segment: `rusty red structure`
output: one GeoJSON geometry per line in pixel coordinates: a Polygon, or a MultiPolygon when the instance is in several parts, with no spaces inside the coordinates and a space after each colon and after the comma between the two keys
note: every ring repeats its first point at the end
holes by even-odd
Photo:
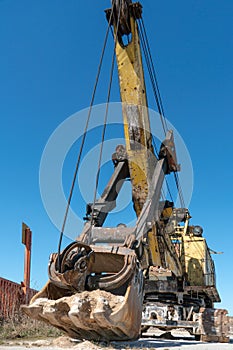
{"type": "Polygon", "coordinates": [[[1,320],[5,320],[13,318],[16,314],[18,314],[20,309],[20,305],[27,303],[27,299],[29,300],[35,295],[37,291],[33,289],[29,288],[27,291],[27,294],[25,294],[23,288],[22,284],[19,284],[3,278],[0,278],[0,316],[1,320]]]}
{"type": "Polygon", "coordinates": [[[24,304],[28,304],[30,300],[37,292],[36,290],[30,288],[30,282],[31,260],[31,253],[32,237],[32,233],[30,229],[27,225],[23,223],[22,226],[22,242],[25,246],[24,269],[24,281],[19,284],[4,278],[0,278],[0,320],[6,320],[15,317],[18,313],[19,315],[20,305],[24,304]]]}

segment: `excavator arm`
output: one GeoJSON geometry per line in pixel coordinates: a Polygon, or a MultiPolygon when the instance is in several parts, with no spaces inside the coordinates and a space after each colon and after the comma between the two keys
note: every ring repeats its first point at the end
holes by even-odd
{"type": "MultiPolygon", "coordinates": [[[[152,175],[153,168],[151,164],[156,162],[154,151],[152,145],[152,137],[150,129],[150,120],[149,120],[146,90],[139,37],[138,30],[137,20],[141,15],[142,8],[139,3],[131,3],[131,1],[122,1],[121,6],[118,0],[114,10],[116,14],[120,14],[120,17],[115,15],[112,22],[114,29],[115,37],[116,55],[118,70],[121,100],[122,100],[123,118],[125,138],[126,150],[132,187],[134,207],[138,217],[147,198],[152,175]],[[128,36],[130,42],[124,45],[123,36],[128,36]]],[[[111,16],[108,10],[107,17],[111,16]]]]}
{"type": "MultiPolygon", "coordinates": [[[[164,177],[165,175],[178,170],[173,136],[172,131],[169,131],[161,147],[159,159],[156,158],[152,143],[152,139],[145,82],[137,20],[141,18],[142,12],[142,7],[140,3],[133,3],[129,0],[125,1],[116,1],[114,8],[114,15],[112,18],[112,24],[114,28],[116,53],[123,117],[126,149],[130,178],[132,186],[132,195],[135,211],[138,219],[136,236],[137,240],[146,238],[148,245],[146,265],[162,266],[166,268],[171,268],[176,275],[181,275],[181,267],[169,238],[164,235],[161,236],[161,230],[156,226],[156,222],[159,221],[159,204],[164,177]],[[166,257],[162,258],[161,249],[167,251],[166,257]],[[158,235],[163,238],[158,241],[158,235]],[[169,244],[169,250],[166,249],[169,244]]],[[[110,19],[111,10],[107,10],[107,19],[110,19]]]]}

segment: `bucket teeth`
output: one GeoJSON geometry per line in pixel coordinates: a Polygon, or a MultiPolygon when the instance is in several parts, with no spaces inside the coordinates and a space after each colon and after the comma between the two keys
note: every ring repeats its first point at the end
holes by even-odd
{"type": "Polygon", "coordinates": [[[118,311],[121,315],[122,311],[121,308],[124,300],[124,296],[116,296],[108,292],[97,290],[99,291],[77,293],[69,297],[65,297],[55,300],[50,300],[46,298],[42,298],[36,299],[33,303],[28,306],[24,306],[23,309],[27,315],[33,318],[44,321],[64,331],[70,336],[76,338],[95,340],[111,340],[128,339],[132,337],[127,335],[127,328],[122,327],[122,322],[119,322],[118,311]]]}

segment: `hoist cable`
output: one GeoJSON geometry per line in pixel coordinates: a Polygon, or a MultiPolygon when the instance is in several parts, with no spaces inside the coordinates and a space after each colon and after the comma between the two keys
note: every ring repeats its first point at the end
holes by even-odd
{"type": "MultiPolygon", "coordinates": [[[[154,91],[157,104],[160,115],[161,120],[163,128],[165,134],[166,136],[166,130],[167,126],[164,121],[164,118],[162,117],[163,111],[160,106],[161,104],[161,102],[159,102],[159,98],[161,101],[161,96],[157,94],[156,85],[158,90],[158,83],[156,77],[154,77],[152,68],[151,67],[151,63],[149,57],[150,57],[153,64],[151,53],[150,56],[148,55],[148,51],[146,48],[146,44],[145,39],[142,32],[140,25],[139,26],[139,33],[141,40],[143,50],[147,65],[148,70],[151,80],[152,86],[154,91]]],[[[174,202],[170,189],[170,188],[167,180],[165,176],[166,185],[168,190],[168,192],[172,201],[173,202],[174,202]]],[[[158,158],[158,150],[154,140],[152,136],[152,142],[154,143],[154,147],[158,158]]]]}
{"type": "Polygon", "coordinates": [[[98,186],[99,184],[99,180],[101,165],[102,161],[103,147],[105,138],[105,134],[107,125],[107,122],[109,107],[110,98],[111,90],[113,75],[114,66],[115,50],[113,55],[112,62],[110,77],[110,81],[109,84],[107,101],[105,113],[103,130],[102,131],[102,135],[100,149],[96,178],[94,194],[94,197],[92,207],[91,222],[91,226],[93,225],[94,215],[95,206],[96,202],[98,186]]]}
{"type": "Polygon", "coordinates": [[[156,78],[154,75],[154,73],[152,67],[151,56],[150,58],[148,46],[146,42],[145,37],[142,26],[141,22],[139,20],[139,34],[141,39],[142,47],[146,61],[146,63],[151,82],[154,95],[156,102],[162,125],[165,136],[166,134],[167,128],[163,114],[161,105],[159,97],[158,90],[157,92],[156,78]]]}
{"type": "Polygon", "coordinates": [[[157,90],[159,102],[160,102],[160,106],[162,113],[162,114],[167,131],[168,129],[167,123],[163,106],[163,104],[159,87],[158,82],[156,71],[154,65],[152,56],[149,42],[145,26],[143,18],[141,18],[142,25],[145,38],[146,44],[147,44],[148,52],[152,68],[153,74],[154,77],[157,90]]]}
{"type": "MultiPolygon", "coordinates": [[[[144,23],[143,19],[139,20],[139,33],[146,62],[148,71],[151,81],[155,99],[162,124],[163,130],[166,136],[166,130],[167,132],[168,128],[165,116],[161,95],[158,84],[158,81],[153,61],[152,57],[149,43],[144,23]]],[[[177,188],[180,200],[181,206],[183,207],[185,206],[182,189],[180,184],[179,177],[177,172],[175,172],[174,175],[175,181],[177,188]]],[[[168,192],[172,201],[173,202],[174,202],[168,182],[165,176],[166,185],[167,185],[168,192]]]]}
{"type": "Polygon", "coordinates": [[[89,109],[86,123],[84,131],[82,138],[81,144],[77,160],[76,165],[72,182],[68,199],[64,217],[62,228],[60,234],[60,236],[58,246],[58,267],[60,271],[60,257],[62,241],[66,224],[69,210],[73,194],[75,184],[78,172],[82,154],[85,142],[89,124],[91,114],[95,98],[95,96],[98,84],[104,56],[107,44],[109,32],[111,25],[113,13],[113,10],[115,1],[113,1],[112,5],[111,12],[106,33],[102,50],[99,64],[93,91],[89,109]]]}
{"type": "Polygon", "coordinates": [[[167,178],[165,176],[165,180],[167,188],[171,201],[174,203],[173,197],[171,193],[170,186],[169,186],[167,178]]]}
{"type": "Polygon", "coordinates": [[[182,208],[185,208],[185,204],[183,195],[182,186],[181,188],[179,177],[177,172],[174,172],[175,183],[176,183],[177,188],[179,196],[180,202],[182,208]]]}
{"type": "Polygon", "coordinates": [[[120,2],[120,3],[118,16],[117,21],[116,29],[114,37],[114,45],[111,64],[110,77],[108,89],[107,100],[105,113],[104,122],[102,133],[101,143],[97,170],[95,187],[94,196],[92,207],[91,220],[91,227],[93,224],[94,218],[94,214],[96,201],[98,188],[100,172],[101,168],[103,149],[105,134],[107,125],[107,121],[109,109],[109,104],[110,100],[112,83],[114,70],[115,57],[116,53],[115,53],[117,42],[117,37],[119,28],[120,18],[120,11],[122,0],[120,2]]]}
{"type": "Polygon", "coordinates": [[[180,181],[179,175],[176,171],[176,175],[177,179],[180,192],[181,200],[182,208],[185,208],[185,203],[183,193],[182,187],[180,181]]]}
{"type": "Polygon", "coordinates": [[[142,28],[140,21],[139,22],[139,34],[146,62],[147,67],[151,82],[153,91],[157,106],[161,121],[163,129],[165,135],[166,137],[166,126],[162,112],[158,95],[155,81],[152,68],[151,65],[150,58],[148,52],[148,50],[142,28]]]}

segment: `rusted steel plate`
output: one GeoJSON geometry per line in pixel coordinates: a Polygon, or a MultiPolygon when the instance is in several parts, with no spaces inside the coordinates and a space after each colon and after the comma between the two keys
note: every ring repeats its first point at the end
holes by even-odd
{"type": "MultiPolygon", "coordinates": [[[[14,315],[18,313],[21,305],[22,304],[26,303],[26,296],[23,291],[23,287],[21,285],[6,279],[2,278],[0,278],[0,317],[3,319],[8,319],[14,317],[14,315]]],[[[27,293],[27,297],[29,301],[37,292],[37,291],[32,289],[28,289],[27,293]]]]}

